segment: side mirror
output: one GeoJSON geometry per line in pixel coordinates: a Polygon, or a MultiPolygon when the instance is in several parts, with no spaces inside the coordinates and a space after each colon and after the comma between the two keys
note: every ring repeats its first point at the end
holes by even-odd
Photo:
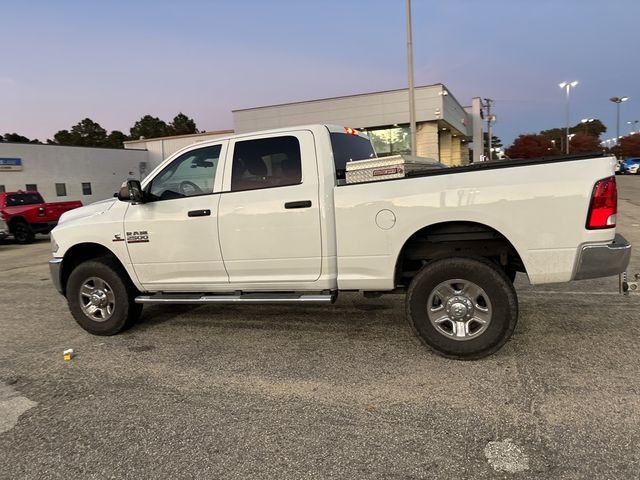
{"type": "Polygon", "coordinates": [[[119,200],[124,201],[129,201],[135,204],[140,203],[144,203],[144,193],[142,189],[141,184],[138,180],[128,180],[121,188],[117,196],[119,200]]]}

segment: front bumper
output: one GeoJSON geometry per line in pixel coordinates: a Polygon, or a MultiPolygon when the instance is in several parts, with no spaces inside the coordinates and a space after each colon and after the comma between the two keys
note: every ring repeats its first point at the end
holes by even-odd
{"type": "Polygon", "coordinates": [[[57,290],[60,294],[64,295],[64,290],[62,284],[62,264],[63,258],[55,257],[49,261],[50,274],[52,282],[57,290]]]}
{"type": "Polygon", "coordinates": [[[629,263],[631,255],[631,246],[622,235],[617,234],[612,242],[605,245],[584,245],[580,251],[574,280],[579,280],[604,277],[617,275],[625,271],[629,263]]]}

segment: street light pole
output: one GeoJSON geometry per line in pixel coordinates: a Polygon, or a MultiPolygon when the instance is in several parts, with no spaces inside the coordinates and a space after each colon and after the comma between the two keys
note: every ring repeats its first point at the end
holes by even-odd
{"type": "Polygon", "coordinates": [[[620,144],[619,143],[620,131],[620,104],[625,101],[629,100],[629,97],[623,96],[625,97],[619,97],[615,96],[610,98],[610,101],[616,104],[617,115],[616,126],[616,145],[620,144]]]}
{"type": "Polygon", "coordinates": [[[627,121],[626,123],[630,125],[631,131],[632,134],[637,132],[636,131],[637,125],[640,121],[638,120],[635,120],[631,121],[627,121]]]}
{"type": "Polygon", "coordinates": [[[575,87],[578,83],[578,81],[566,82],[566,81],[559,84],[560,88],[564,89],[566,92],[566,122],[565,145],[566,143],[565,149],[565,153],[569,155],[569,138],[570,106],[570,90],[575,87]]]}
{"type": "Polygon", "coordinates": [[[406,0],[407,40],[407,51],[408,73],[408,85],[409,103],[410,125],[411,147],[411,154],[415,156],[416,154],[416,129],[415,106],[414,78],[413,63],[412,21],[411,16],[411,0],[406,0]]]}
{"type": "Polygon", "coordinates": [[[587,128],[588,124],[596,120],[592,118],[586,118],[581,120],[581,123],[584,124],[584,130],[585,136],[587,133],[587,128]]]}

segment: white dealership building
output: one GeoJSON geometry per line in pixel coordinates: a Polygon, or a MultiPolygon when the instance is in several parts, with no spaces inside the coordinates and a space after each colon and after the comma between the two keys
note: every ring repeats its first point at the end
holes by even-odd
{"type": "Polygon", "coordinates": [[[38,190],[47,201],[79,200],[86,204],[113,196],[125,178],[139,178],[141,171],[148,169],[148,152],[142,151],[116,149],[13,143],[4,143],[0,144],[0,191],[38,190]]]}
{"type": "MultiPolygon", "coordinates": [[[[348,126],[366,131],[372,140],[378,156],[409,152],[410,146],[408,89],[395,90],[243,109],[233,110],[234,130],[163,138],[134,140],[125,142],[125,148],[145,149],[150,152],[150,163],[154,165],[187,144],[228,135],[234,132],[239,133],[308,124],[334,124],[348,126]]],[[[415,97],[417,133],[416,144],[417,155],[437,159],[448,165],[461,165],[469,162],[469,142],[482,145],[482,128],[480,112],[480,98],[473,98],[471,106],[463,107],[443,84],[415,87],[415,97]]],[[[481,147],[474,156],[475,162],[482,153],[481,147]]]]}
{"type": "MultiPolygon", "coordinates": [[[[324,123],[344,125],[366,131],[373,143],[378,155],[390,155],[409,152],[410,146],[408,89],[396,90],[233,110],[233,129],[172,137],[136,140],[125,142],[125,149],[111,149],[11,143],[0,143],[0,191],[10,191],[36,189],[49,201],[64,200],[81,200],[85,204],[112,196],[126,178],[142,178],[163,160],[180,149],[193,143],[245,132],[305,124],[324,123]]],[[[461,165],[469,162],[469,142],[482,147],[475,149],[474,162],[483,151],[480,98],[473,98],[471,106],[463,107],[442,83],[428,86],[415,87],[415,96],[417,132],[416,147],[418,155],[438,159],[447,165],[461,165]]]]}

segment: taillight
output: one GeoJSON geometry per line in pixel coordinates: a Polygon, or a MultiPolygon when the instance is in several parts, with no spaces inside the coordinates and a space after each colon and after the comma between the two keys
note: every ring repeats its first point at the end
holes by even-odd
{"type": "Polygon", "coordinates": [[[615,177],[608,177],[597,182],[594,186],[590,204],[586,226],[587,229],[597,229],[614,228],[616,225],[617,203],[617,189],[615,177]]]}

